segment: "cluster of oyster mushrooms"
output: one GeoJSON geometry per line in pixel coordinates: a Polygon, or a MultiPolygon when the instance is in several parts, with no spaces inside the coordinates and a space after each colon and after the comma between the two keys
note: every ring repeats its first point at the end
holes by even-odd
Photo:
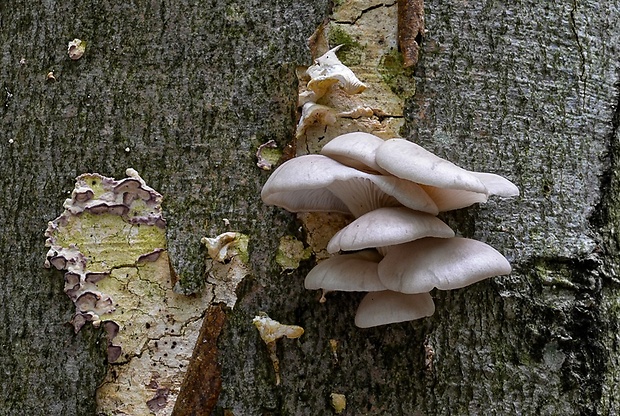
{"type": "Polygon", "coordinates": [[[326,248],[333,256],[317,265],[305,278],[305,287],[312,290],[369,292],[363,299],[356,313],[355,324],[360,328],[413,320],[432,315],[435,308],[429,292],[435,288],[446,290],[460,288],[490,277],[509,274],[511,270],[509,262],[496,250],[480,241],[457,237],[451,228],[435,216],[440,212],[466,207],[475,203],[486,202],[489,195],[510,197],[519,195],[518,188],[508,180],[495,174],[467,171],[411,142],[399,138],[384,140],[371,134],[356,132],[338,136],[323,147],[320,155],[306,155],[289,160],[276,169],[263,187],[261,195],[265,203],[282,207],[292,212],[336,212],[352,214],[356,219],[335,234],[326,248]]]}

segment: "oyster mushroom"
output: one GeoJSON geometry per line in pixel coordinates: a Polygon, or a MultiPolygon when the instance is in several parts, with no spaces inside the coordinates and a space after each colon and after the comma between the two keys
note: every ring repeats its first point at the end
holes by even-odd
{"type": "Polygon", "coordinates": [[[420,185],[421,187],[430,197],[434,201],[438,208],[439,212],[443,212],[467,207],[477,203],[484,203],[488,201],[488,196],[486,193],[482,193],[456,189],[447,189],[426,185],[420,185]]]}
{"type": "Polygon", "coordinates": [[[428,292],[435,288],[445,290],[461,288],[490,277],[509,274],[512,270],[509,262],[498,252],[488,245],[479,241],[465,238],[456,238],[442,239],[429,237],[404,244],[388,247],[386,256],[379,262],[378,272],[381,282],[390,290],[408,294],[428,292]]]}
{"type": "Polygon", "coordinates": [[[321,153],[343,164],[368,173],[388,173],[375,162],[375,156],[376,150],[386,141],[376,136],[368,133],[360,132],[354,132],[341,135],[333,139],[322,148],[321,153]]]}
{"type": "Polygon", "coordinates": [[[468,171],[455,165],[448,161],[437,156],[414,143],[403,139],[389,139],[376,149],[375,160],[379,166],[395,176],[421,184],[450,189],[457,189],[481,193],[487,193],[487,189],[479,179],[468,171]]]}
{"type": "Polygon", "coordinates": [[[321,289],[325,291],[364,291],[369,292],[386,290],[385,286],[380,282],[378,274],[378,264],[382,257],[374,250],[364,250],[356,253],[337,255],[332,257],[321,262],[310,271],[306,277],[305,282],[305,288],[311,290],[316,290],[321,289]]]}
{"type": "Polygon", "coordinates": [[[482,172],[470,172],[475,176],[484,184],[487,189],[487,193],[490,195],[496,195],[502,197],[514,197],[519,195],[519,188],[511,182],[502,176],[490,173],[482,172]]]}
{"type": "Polygon", "coordinates": [[[433,215],[415,211],[402,207],[386,207],[371,211],[361,216],[333,236],[327,247],[328,253],[335,253],[341,250],[346,251],[360,250],[366,248],[390,246],[404,243],[426,237],[436,237],[445,238],[454,237],[454,232],[450,227],[433,215]]]}
{"type": "Polygon", "coordinates": [[[393,323],[409,321],[431,316],[435,312],[435,308],[432,298],[429,293],[413,294],[406,294],[390,291],[381,291],[368,293],[362,300],[357,310],[355,317],[355,325],[361,328],[366,328],[393,323]]]}
{"type": "Polygon", "coordinates": [[[364,250],[356,253],[340,254],[318,264],[306,277],[305,287],[311,289],[370,292],[361,303],[356,316],[356,326],[367,327],[416,319],[432,315],[435,307],[428,292],[436,288],[444,290],[460,288],[487,278],[510,273],[510,264],[500,253],[484,243],[463,238],[455,238],[452,230],[435,216],[439,212],[464,207],[487,200],[489,195],[507,197],[519,195],[519,190],[512,182],[498,175],[465,170],[404,139],[384,140],[368,133],[349,133],[337,137],[324,146],[320,155],[309,155],[290,160],[278,168],[263,187],[262,196],[264,202],[283,207],[292,212],[322,211],[351,212],[357,219],[333,235],[326,250],[331,253],[364,250]]]}
{"type": "Polygon", "coordinates": [[[341,135],[333,139],[323,147],[321,153],[346,165],[370,173],[391,174],[418,183],[436,204],[440,212],[467,207],[473,204],[486,202],[489,195],[497,195],[503,197],[519,196],[519,190],[512,182],[496,174],[468,171],[440,158],[417,145],[402,139],[385,140],[368,133],[356,132],[341,135]]]}
{"type": "Polygon", "coordinates": [[[282,207],[292,212],[327,211],[350,213],[357,217],[379,207],[404,205],[412,209],[434,214],[438,212],[435,204],[425,192],[415,183],[390,176],[368,174],[349,167],[322,155],[306,155],[289,160],[275,170],[262,189],[261,196],[265,203],[282,207]]]}

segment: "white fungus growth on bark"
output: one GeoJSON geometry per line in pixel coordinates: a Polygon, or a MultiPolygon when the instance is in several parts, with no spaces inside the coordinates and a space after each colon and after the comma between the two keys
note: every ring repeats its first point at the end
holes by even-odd
{"type": "Polygon", "coordinates": [[[268,349],[270,357],[274,368],[276,379],[276,385],[280,385],[280,375],[279,360],[276,353],[276,341],[281,338],[285,337],[291,339],[299,338],[304,333],[304,329],[299,326],[282,324],[279,322],[270,318],[266,313],[262,312],[260,314],[254,317],[252,322],[257,329],[261,338],[265,343],[268,349]]]}
{"type": "Polygon", "coordinates": [[[347,117],[354,118],[373,115],[372,109],[366,108],[357,108],[339,112],[329,106],[317,102],[336,88],[341,89],[347,96],[361,93],[366,89],[366,85],[357,78],[353,71],[341,62],[335,54],[341,45],[330,50],[315,60],[314,64],[306,69],[305,74],[309,79],[305,87],[307,89],[299,94],[299,105],[301,109],[301,116],[297,126],[296,137],[301,138],[310,126],[316,124],[321,126],[332,125],[336,123],[337,117],[347,117]]]}
{"type": "Polygon", "coordinates": [[[357,219],[336,233],[327,246],[328,252],[339,253],[319,264],[308,274],[305,284],[307,289],[321,289],[325,291],[368,291],[357,312],[356,326],[367,327],[416,319],[432,315],[435,309],[429,292],[435,288],[446,290],[460,288],[487,278],[511,273],[510,264],[500,253],[482,242],[454,236],[454,232],[434,215],[439,212],[486,201],[489,196],[513,197],[519,194],[518,187],[499,175],[467,171],[415,144],[399,138],[385,140],[367,133],[348,133],[335,138],[324,147],[321,155],[304,155],[288,161],[276,169],[264,186],[261,195],[265,203],[283,207],[292,212],[324,211],[349,212],[357,219]]]}
{"type": "Polygon", "coordinates": [[[69,42],[67,52],[71,60],[79,60],[83,55],[86,49],[86,42],[85,42],[77,38],[69,42]]]}

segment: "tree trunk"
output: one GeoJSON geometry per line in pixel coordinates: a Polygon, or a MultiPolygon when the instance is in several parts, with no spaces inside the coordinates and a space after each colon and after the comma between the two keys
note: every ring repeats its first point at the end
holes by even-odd
{"type": "MultiPolygon", "coordinates": [[[[163,193],[169,252],[178,280],[176,291],[188,294],[204,290],[204,251],[199,239],[232,230],[249,235],[249,274],[237,289],[237,305],[210,320],[219,330],[202,329],[202,337],[217,348],[204,356],[220,364],[221,386],[208,391],[208,404],[200,404],[199,351],[195,355],[175,414],[196,414],[214,406],[215,415],[330,414],[330,393],[343,393],[348,401],[344,415],[433,415],[470,414],[611,415],[620,413],[620,369],[618,327],[620,204],[618,174],[620,107],[620,10],[614,2],[486,2],[426,1],[426,29],[415,74],[416,90],[405,106],[403,136],[466,168],[503,174],[519,186],[522,195],[516,200],[496,200],[446,215],[445,220],[462,235],[487,242],[509,258],[515,272],[464,289],[433,293],[437,309],[432,318],[363,330],[352,325],[360,294],[332,294],[324,305],[317,302],[320,295],[303,289],[303,277],[316,262],[311,258],[294,271],[284,273],[274,260],[281,236],[305,238],[294,215],[260,202],[260,189],[269,174],[256,167],[256,148],[272,138],[282,150],[294,137],[297,100],[296,66],[312,63],[306,40],[330,13],[328,1],[178,2],[47,1],[40,4],[16,0],[0,3],[0,95],[0,188],[5,196],[0,204],[0,248],[4,273],[0,290],[0,415],[95,414],[95,390],[110,366],[105,361],[105,340],[89,325],[75,335],[69,323],[74,307],[63,292],[62,274],[45,270],[44,229],[58,214],[76,175],[89,171],[119,178],[128,166],[137,170],[150,186],[163,193]],[[277,342],[282,382],[278,386],[268,351],[251,322],[261,310],[283,323],[301,325],[306,331],[300,339],[277,342]],[[70,61],[65,48],[74,37],[88,42],[82,59],[70,61]]],[[[206,366],[204,380],[218,378],[215,366],[206,366]]]]}

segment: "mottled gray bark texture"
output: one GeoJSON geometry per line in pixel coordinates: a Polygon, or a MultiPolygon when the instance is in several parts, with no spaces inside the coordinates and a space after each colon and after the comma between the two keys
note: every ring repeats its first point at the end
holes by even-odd
{"type": "Polygon", "coordinates": [[[331,391],[347,395],[346,415],[433,415],[478,414],[603,415],[620,413],[619,263],[620,189],[619,103],[620,9],[614,1],[549,3],[426,1],[426,33],[416,71],[417,92],[408,103],[404,136],[467,168],[504,174],[522,189],[522,197],[512,201],[495,200],[445,217],[463,235],[486,241],[509,257],[516,272],[462,290],[433,293],[438,308],[433,318],[366,330],[354,328],[353,317],[360,295],[338,293],[319,305],[318,294],[303,290],[303,277],[314,263],[309,261],[293,274],[281,274],[273,261],[279,238],[288,233],[300,236],[294,216],[260,203],[259,191],[268,174],[255,167],[254,151],[259,144],[274,138],[282,148],[292,139],[295,123],[296,89],[295,66],[311,63],[305,40],[328,13],[327,1],[80,1],[12,1],[0,2],[0,208],[0,253],[3,269],[0,288],[0,415],[94,414],[94,391],[105,370],[105,344],[90,327],[75,335],[68,324],[73,307],[62,291],[62,274],[41,269],[45,255],[43,234],[47,221],[57,216],[76,175],[89,171],[122,178],[125,168],[134,167],[152,187],[164,193],[170,252],[184,292],[200,290],[205,272],[200,237],[231,230],[249,234],[252,274],[238,289],[239,299],[219,338],[223,388],[215,415],[328,415],[331,391]],[[282,340],[278,346],[283,383],[277,387],[266,348],[250,321],[259,310],[275,319],[306,328],[300,340],[282,340]],[[77,62],[67,59],[66,45],[74,36],[89,42],[85,56],[77,62]],[[57,82],[46,82],[46,74],[53,69],[57,82]],[[339,341],[335,355],[330,346],[330,339],[339,341]]]}
{"type": "Polygon", "coordinates": [[[254,149],[269,139],[275,139],[282,148],[294,132],[296,99],[295,65],[312,62],[305,40],[328,13],[326,1],[98,1],[9,1],[0,1],[0,193],[0,252],[2,271],[0,283],[0,415],[86,415],[95,413],[94,392],[104,373],[105,344],[89,326],[75,336],[69,322],[73,307],[63,291],[63,275],[42,269],[46,251],[43,234],[48,221],[57,217],[78,173],[95,172],[120,178],[127,167],[134,167],[149,184],[165,195],[165,212],[170,225],[170,252],[187,289],[196,290],[204,280],[204,253],[199,238],[225,230],[223,217],[230,219],[230,229],[253,235],[253,265],[264,283],[268,280],[265,272],[279,232],[294,224],[289,215],[265,208],[260,202],[259,190],[267,175],[255,166],[254,149]],[[84,58],[72,62],[67,55],[67,42],[77,37],[88,43],[84,58]],[[57,82],[46,81],[47,72],[53,71],[57,82]],[[272,240],[261,243],[261,235],[268,235],[272,240]]]}

